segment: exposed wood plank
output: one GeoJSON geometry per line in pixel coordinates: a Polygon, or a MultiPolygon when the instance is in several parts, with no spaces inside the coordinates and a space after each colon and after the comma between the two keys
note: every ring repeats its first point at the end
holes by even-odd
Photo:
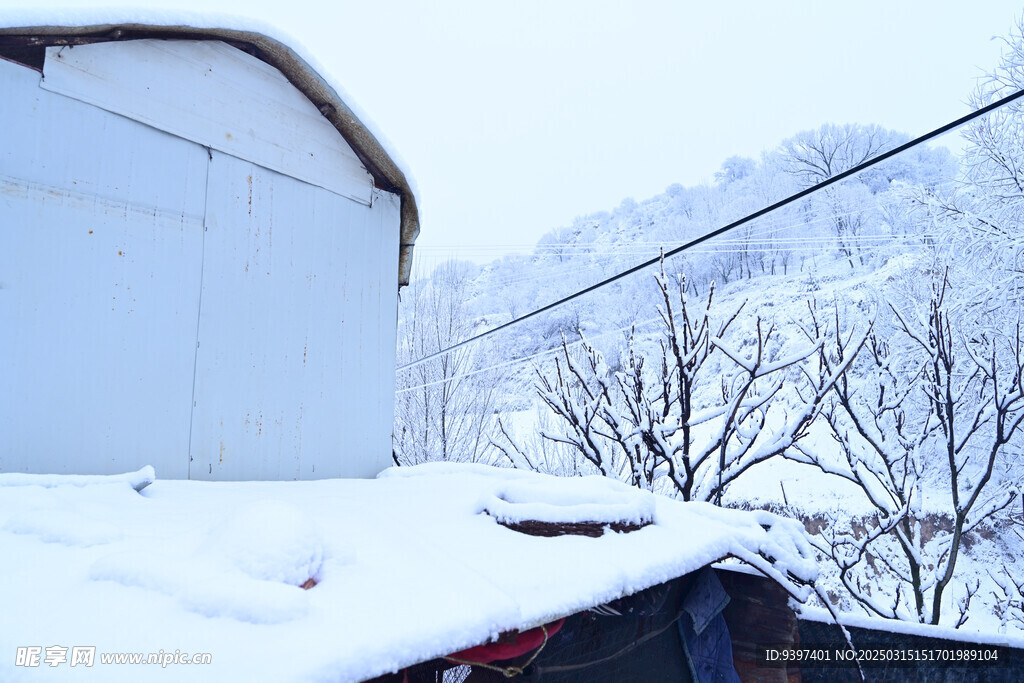
{"type": "Polygon", "coordinates": [[[374,181],[333,125],[273,67],[220,41],[206,41],[147,39],[47,48],[42,87],[144,123],[173,134],[368,204],[374,181]]]}

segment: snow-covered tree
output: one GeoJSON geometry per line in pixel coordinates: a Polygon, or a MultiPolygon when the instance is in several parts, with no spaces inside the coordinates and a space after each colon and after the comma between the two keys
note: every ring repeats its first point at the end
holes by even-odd
{"type": "MultiPolygon", "coordinates": [[[[490,425],[495,405],[496,378],[471,374],[486,360],[479,347],[465,347],[400,372],[397,384],[394,443],[398,463],[409,464],[433,460],[475,461],[485,456],[489,446],[490,425]]],[[[415,360],[447,348],[471,336],[475,326],[468,302],[474,267],[466,262],[448,261],[437,267],[428,279],[416,280],[403,292],[399,330],[399,363],[415,360]]]]}
{"type": "Polygon", "coordinates": [[[789,172],[799,179],[801,185],[805,187],[812,186],[852,168],[906,141],[906,137],[875,125],[843,124],[845,125],[826,124],[815,130],[804,131],[782,143],[779,152],[789,172]]]}
{"type": "MultiPolygon", "coordinates": [[[[1019,328],[1012,345],[973,336],[949,316],[949,282],[944,276],[935,286],[922,316],[894,310],[899,339],[871,335],[857,365],[850,368],[839,345],[820,355],[825,368],[845,366],[822,413],[830,428],[832,447],[799,442],[788,455],[856,484],[876,512],[867,521],[839,520],[815,538],[816,547],[837,566],[839,579],[851,596],[868,611],[884,617],[936,624],[942,619],[943,596],[953,583],[965,535],[1011,504],[1019,494],[1014,485],[991,486],[1006,447],[1024,421],[1024,355],[1019,328]],[[924,529],[925,516],[937,517],[938,522],[924,529]]],[[[969,587],[962,597],[959,626],[966,620],[967,604],[976,588],[969,587]]],[[[841,320],[837,309],[834,326],[839,329],[841,320]]]]}
{"type": "MultiPolygon", "coordinates": [[[[1024,128],[1024,104],[1017,100],[976,120],[963,133],[965,144],[960,182],[951,187],[919,191],[916,196],[920,219],[930,231],[938,233],[941,254],[952,266],[950,277],[956,283],[959,300],[951,303],[963,309],[977,323],[995,334],[1020,313],[1024,296],[1024,128]]],[[[1019,24],[1005,40],[1006,49],[998,66],[981,81],[970,99],[976,110],[1024,87],[1024,24],[1019,24]]]]}
{"type": "MultiPolygon", "coordinates": [[[[850,169],[906,141],[906,136],[875,125],[864,126],[855,124],[836,125],[827,124],[815,130],[804,131],[783,142],[778,152],[783,167],[802,187],[810,187],[850,169]]],[[[876,207],[872,199],[872,190],[860,179],[855,178],[826,188],[811,201],[816,213],[828,220],[840,252],[853,268],[855,264],[863,265],[862,238],[876,227],[876,207]]]]}
{"type": "MultiPolygon", "coordinates": [[[[844,361],[826,373],[792,372],[815,358],[827,339],[816,337],[797,351],[774,344],[775,326],[759,318],[747,322],[748,329],[737,333],[742,306],[725,314],[713,311],[714,287],[696,306],[690,299],[684,279],[671,280],[662,272],[657,281],[662,329],[652,352],[645,353],[634,330],[616,372],[608,367],[602,354],[581,335],[580,352],[572,352],[565,339],[552,373],[539,372],[538,395],[556,418],[556,427],[543,432],[543,438],[564,445],[595,472],[622,480],[640,488],[660,490],[686,500],[719,501],[729,484],[754,465],[778,455],[803,438],[833,384],[856,354],[864,338],[836,342],[846,353],[844,361]]],[[[514,462],[529,464],[530,458],[510,443],[506,452],[514,462]]],[[[827,336],[824,326],[812,326],[827,336]]]]}

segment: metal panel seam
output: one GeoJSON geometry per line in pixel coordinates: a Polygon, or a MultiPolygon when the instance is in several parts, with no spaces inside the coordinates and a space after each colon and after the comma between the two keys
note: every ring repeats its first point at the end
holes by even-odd
{"type": "Polygon", "coordinates": [[[193,371],[189,427],[187,462],[187,478],[191,481],[192,445],[192,435],[195,418],[196,399],[195,395],[198,361],[199,337],[202,312],[203,282],[205,267],[205,250],[206,234],[208,230],[208,205],[210,180],[213,157],[212,150],[207,146],[208,159],[203,211],[203,227],[199,284],[199,300],[197,308],[196,329],[195,338],[196,342],[193,352],[193,371]]]}

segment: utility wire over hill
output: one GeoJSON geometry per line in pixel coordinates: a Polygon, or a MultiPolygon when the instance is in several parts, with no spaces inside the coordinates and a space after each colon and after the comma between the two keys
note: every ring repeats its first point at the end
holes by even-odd
{"type": "Polygon", "coordinates": [[[407,370],[471,344],[593,292],[628,276],[658,264],[662,258],[669,258],[684,252],[706,241],[735,229],[842,181],[926,142],[963,126],[993,111],[1024,97],[1024,90],[1019,90],[1011,94],[855,166],[730,223],[696,238],[596,283],[498,326],[443,349],[400,366],[396,370],[407,370]]]}

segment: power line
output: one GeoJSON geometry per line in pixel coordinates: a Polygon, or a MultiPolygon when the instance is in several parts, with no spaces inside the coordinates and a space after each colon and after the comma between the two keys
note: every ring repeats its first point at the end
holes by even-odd
{"type": "Polygon", "coordinates": [[[398,371],[406,370],[433,359],[444,355],[581,297],[616,281],[657,264],[663,259],[672,257],[706,241],[766,215],[837,183],[906,151],[964,125],[1024,96],[1024,90],[1019,90],[1011,94],[944,125],[838,174],[719,228],[619,273],[496,327],[441,350],[405,364],[397,368],[398,371]]]}
{"type": "MultiPolygon", "coordinates": [[[[498,252],[502,255],[525,257],[538,257],[551,256],[553,251],[558,252],[569,250],[596,250],[623,245],[634,246],[638,245],[657,246],[664,245],[665,241],[651,240],[625,240],[606,243],[573,241],[565,242],[504,243],[446,244],[417,247],[417,254],[427,258],[446,259],[454,258],[461,254],[482,254],[498,252]],[[509,253],[516,250],[523,253],[509,253]]],[[[800,221],[782,226],[763,225],[753,228],[756,232],[750,235],[769,234],[796,227],[828,222],[835,218],[853,215],[857,213],[875,210],[883,210],[885,207],[876,196],[854,203],[846,204],[847,211],[836,213],[817,213],[813,219],[800,221]]],[[[946,179],[939,182],[932,182],[926,186],[931,190],[949,190],[958,183],[952,179],[946,179]]],[[[747,241],[747,236],[719,241],[719,245],[729,241],[747,241]]],[[[804,239],[801,237],[785,239],[804,239]]]]}
{"type": "MultiPolygon", "coordinates": [[[[717,241],[714,246],[700,250],[689,250],[690,254],[767,253],[775,254],[813,251],[819,248],[805,245],[837,245],[839,240],[834,234],[782,236],[784,232],[799,228],[808,228],[814,225],[827,223],[836,217],[853,215],[863,210],[877,207],[877,200],[873,199],[846,212],[817,216],[812,219],[785,224],[747,228],[752,231],[741,237],[725,237],[717,241]],[[802,245],[798,250],[784,246],[790,242],[802,245]],[[741,245],[741,249],[727,249],[723,247],[741,245]]],[[[642,247],[653,246],[669,247],[684,241],[677,239],[657,241],[622,241],[611,244],[594,244],[591,251],[584,245],[565,243],[567,248],[563,254],[574,260],[572,265],[577,275],[605,269],[630,256],[649,256],[651,251],[642,247]],[[580,257],[590,257],[590,262],[580,262],[580,257]]],[[[481,276],[481,280],[489,287],[506,287],[515,284],[566,277],[565,264],[547,263],[531,269],[531,264],[519,263],[520,272],[516,275],[502,276],[490,273],[481,276]]],[[[912,235],[885,234],[845,235],[842,239],[843,245],[886,240],[898,240],[906,237],[921,238],[935,235],[928,233],[917,233],[912,235]]],[[[549,253],[535,255],[540,258],[550,257],[549,253]]]]}
{"type": "MultiPolygon", "coordinates": [[[[519,254],[516,266],[519,271],[517,275],[504,275],[484,269],[480,279],[489,287],[507,287],[514,284],[565,277],[566,264],[549,262],[553,256],[573,259],[572,265],[577,274],[587,273],[613,266],[623,267],[621,262],[632,256],[650,256],[652,246],[670,248],[686,241],[678,237],[659,240],[625,240],[608,243],[569,242],[537,244],[534,254],[519,254]],[[583,262],[580,257],[589,257],[589,261],[583,262]]],[[[836,213],[818,213],[813,218],[779,224],[774,216],[759,224],[753,224],[744,228],[747,232],[739,236],[724,236],[711,247],[700,250],[689,250],[689,254],[766,253],[774,254],[813,251],[812,248],[789,250],[784,245],[790,242],[808,245],[816,242],[824,245],[837,243],[838,238],[833,234],[785,236],[785,232],[799,228],[806,229],[812,226],[829,223],[839,217],[853,216],[860,213],[885,210],[875,196],[870,200],[848,205],[848,211],[836,213]],[[724,246],[741,245],[742,249],[724,250],[724,246]]],[[[842,239],[844,245],[863,240],[874,241],[884,235],[845,235],[842,239]]],[[[420,257],[437,262],[454,258],[449,250],[445,251],[449,256],[440,255],[441,248],[434,247],[435,254],[420,255],[420,257]]],[[[939,184],[931,184],[930,188],[950,188],[954,183],[951,179],[939,184]]],[[[483,245],[478,245],[466,253],[484,254],[483,245]]],[[[523,244],[506,244],[506,248],[527,246],[523,244]]],[[[918,233],[913,237],[923,237],[926,233],[918,233]]],[[[884,237],[899,238],[894,233],[884,237]]]]}
{"type": "Polygon", "coordinates": [[[614,330],[610,330],[589,338],[582,338],[569,343],[563,340],[564,346],[560,345],[525,356],[479,368],[465,373],[424,383],[395,391],[396,396],[413,391],[461,379],[502,368],[521,364],[542,357],[554,354],[562,350],[574,347],[587,343],[593,339],[599,339],[612,334],[621,333],[631,329],[641,328],[663,319],[657,317],[631,324],[614,330]]]}
{"type": "MultiPolygon", "coordinates": [[[[940,233],[920,233],[911,235],[897,235],[893,236],[856,238],[845,237],[841,244],[835,237],[806,239],[799,246],[788,246],[780,245],[767,248],[725,248],[721,247],[689,250],[688,254],[722,255],[729,254],[765,254],[773,258],[780,257],[785,254],[801,254],[822,253],[824,248],[862,250],[875,247],[881,247],[896,250],[913,241],[940,237],[940,233]]],[[[566,278],[565,268],[559,268],[498,280],[488,280],[487,284],[492,287],[501,288],[528,283],[533,284],[566,278]]],[[[647,256],[651,251],[621,251],[616,253],[614,258],[623,260],[629,256],[647,256]]],[[[588,274],[611,265],[605,260],[591,265],[586,265],[579,271],[588,274]]]]}
{"type": "MultiPolygon", "coordinates": [[[[494,364],[445,378],[430,381],[412,386],[405,387],[396,391],[396,396],[422,389],[459,380],[480,374],[507,367],[520,365],[528,361],[554,354],[562,350],[562,344],[527,355],[494,364]]],[[[663,321],[661,315],[641,321],[636,322],[611,330],[606,331],[570,342],[565,343],[566,348],[573,348],[596,339],[602,339],[610,335],[626,332],[631,329],[640,330],[656,322],[663,321]]],[[[883,253],[889,245],[879,245],[858,250],[857,256],[864,257],[869,257],[883,253]]],[[[924,243],[899,245],[905,250],[906,246],[917,247],[925,247],[924,243]]],[[[826,263],[837,263],[848,258],[844,256],[826,263]]],[[[682,314],[677,312],[674,318],[682,314]]],[[[798,277],[795,272],[793,277],[798,277]]]]}

